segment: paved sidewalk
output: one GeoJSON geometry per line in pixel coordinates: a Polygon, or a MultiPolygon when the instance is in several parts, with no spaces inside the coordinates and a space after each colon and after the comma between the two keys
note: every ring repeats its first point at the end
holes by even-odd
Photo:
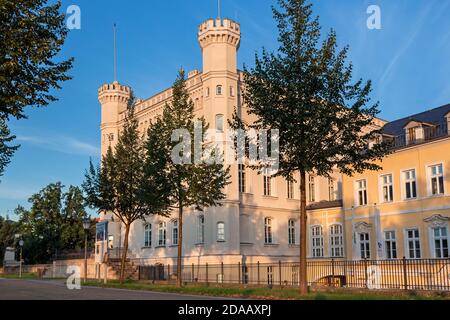
{"type": "Polygon", "coordinates": [[[222,300],[223,298],[164,293],[118,289],[89,287],[83,287],[79,290],[69,290],[64,281],[51,281],[3,279],[0,278],[0,300],[222,300]]]}

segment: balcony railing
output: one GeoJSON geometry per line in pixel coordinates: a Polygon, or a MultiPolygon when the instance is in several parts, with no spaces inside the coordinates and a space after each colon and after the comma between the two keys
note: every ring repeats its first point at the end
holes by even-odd
{"type": "Polygon", "coordinates": [[[444,138],[450,136],[449,128],[449,124],[446,122],[430,127],[423,127],[417,130],[413,133],[402,134],[398,136],[392,137],[384,137],[382,141],[387,142],[391,145],[392,149],[398,149],[418,145],[428,142],[444,138]]]}

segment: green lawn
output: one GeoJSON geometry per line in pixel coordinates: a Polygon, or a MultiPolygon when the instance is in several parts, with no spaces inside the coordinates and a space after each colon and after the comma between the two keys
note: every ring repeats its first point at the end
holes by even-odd
{"type": "MultiPolygon", "coordinates": [[[[0,272],[0,278],[9,279],[20,279],[19,274],[1,274],[0,272]]],[[[35,273],[22,273],[22,279],[38,279],[38,275],[35,273]]]]}
{"type": "Polygon", "coordinates": [[[225,297],[264,299],[299,300],[425,300],[430,299],[435,300],[450,299],[450,297],[444,297],[441,295],[424,296],[414,293],[400,295],[372,292],[366,293],[356,292],[358,293],[344,292],[328,292],[312,293],[305,296],[300,295],[296,289],[274,289],[262,288],[212,287],[190,286],[181,288],[171,285],[156,285],[132,281],[126,282],[122,285],[116,281],[111,281],[107,284],[96,282],[89,282],[85,285],[92,286],[112,288],[119,288],[137,290],[144,290],[160,292],[177,293],[225,297]]]}

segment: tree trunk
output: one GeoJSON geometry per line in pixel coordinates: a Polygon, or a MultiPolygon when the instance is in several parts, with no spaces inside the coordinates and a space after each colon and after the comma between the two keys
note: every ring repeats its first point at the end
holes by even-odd
{"type": "Polygon", "coordinates": [[[307,239],[307,223],[306,200],[306,174],[303,170],[300,173],[300,294],[308,294],[307,275],[307,239]]]}
{"type": "Polygon", "coordinates": [[[126,224],[125,226],[126,228],[125,232],[124,245],[124,251],[122,254],[121,264],[120,275],[120,284],[123,284],[125,276],[125,266],[127,257],[128,247],[128,241],[130,229],[130,224],[126,224]]]}
{"type": "Polygon", "coordinates": [[[182,255],[183,235],[183,206],[182,201],[180,201],[179,206],[179,210],[178,225],[179,229],[178,240],[178,245],[177,264],[177,285],[178,287],[182,287],[182,255]]]}

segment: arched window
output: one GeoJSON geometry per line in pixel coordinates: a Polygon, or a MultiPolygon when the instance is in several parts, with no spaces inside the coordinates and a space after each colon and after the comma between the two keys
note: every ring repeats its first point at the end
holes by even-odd
{"type": "Polygon", "coordinates": [[[334,257],[343,257],[344,255],[343,231],[343,227],[339,224],[335,224],[335,225],[330,226],[330,240],[331,256],[334,257]]]}
{"type": "Polygon", "coordinates": [[[230,86],[230,96],[233,97],[235,96],[235,90],[233,86],[230,86]]]}
{"type": "Polygon", "coordinates": [[[315,194],[315,177],[313,176],[309,176],[309,202],[312,203],[316,201],[315,194]]]}
{"type": "Polygon", "coordinates": [[[197,240],[198,244],[203,244],[205,241],[205,217],[202,215],[201,214],[198,218],[197,231],[197,240]]]}
{"type": "Polygon", "coordinates": [[[217,241],[220,242],[224,242],[225,240],[225,223],[223,222],[218,222],[217,225],[217,241]]]}
{"type": "Polygon", "coordinates": [[[160,222],[158,226],[158,245],[161,246],[165,246],[166,244],[166,236],[167,232],[166,227],[166,222],[160,222]]]}
{"type": "Polygon", "coordinates": [[[150,224],[146,224],[144,227],[144,247],[151,247],[152,245],[152,225],[150,224]]]}
{"type": "Polygon", "coordinates": [[[268,217],[264,219],[264,226],[265,240],[265,244],[273,244],[272,224],[272,219],[268,217]]]}
{"type": "Polygon", "coordinates": [[[208,86],[206,89],[206,97],[209,97],[210,95],[210,89],[208,86]]]}
{"type": "Polygon", "coordinates": [[[217,85],[216,90],[216,95],[222,95],[222,85],[217,85]]]}
{"type": "Polygon", "coordinates": [[[324,246],[323,231],[323,227],[321,226],[312,226],[311,229],[311,242],[312,256],[315,258],[324,256],[324,246]]]}
{"type": "Polygon", "coordinates": [[[172,223],[172,245],[178,245],[178,237],[179,233],[178,224],[178,220],[174,220],[172,223]]]}
{"type": "Polygon", "coordinates": [[[288,233],[289,245],[293,245],[297,244],[296,239],[296,222],[294,219],[290,219],[288,223],[288,233]]]}
{"type": "Polygon", "coordinates": [[[216,131],[219,132],[224,132],[224,116],[220,114],[218,115],[216,115],[216,131]]]}

